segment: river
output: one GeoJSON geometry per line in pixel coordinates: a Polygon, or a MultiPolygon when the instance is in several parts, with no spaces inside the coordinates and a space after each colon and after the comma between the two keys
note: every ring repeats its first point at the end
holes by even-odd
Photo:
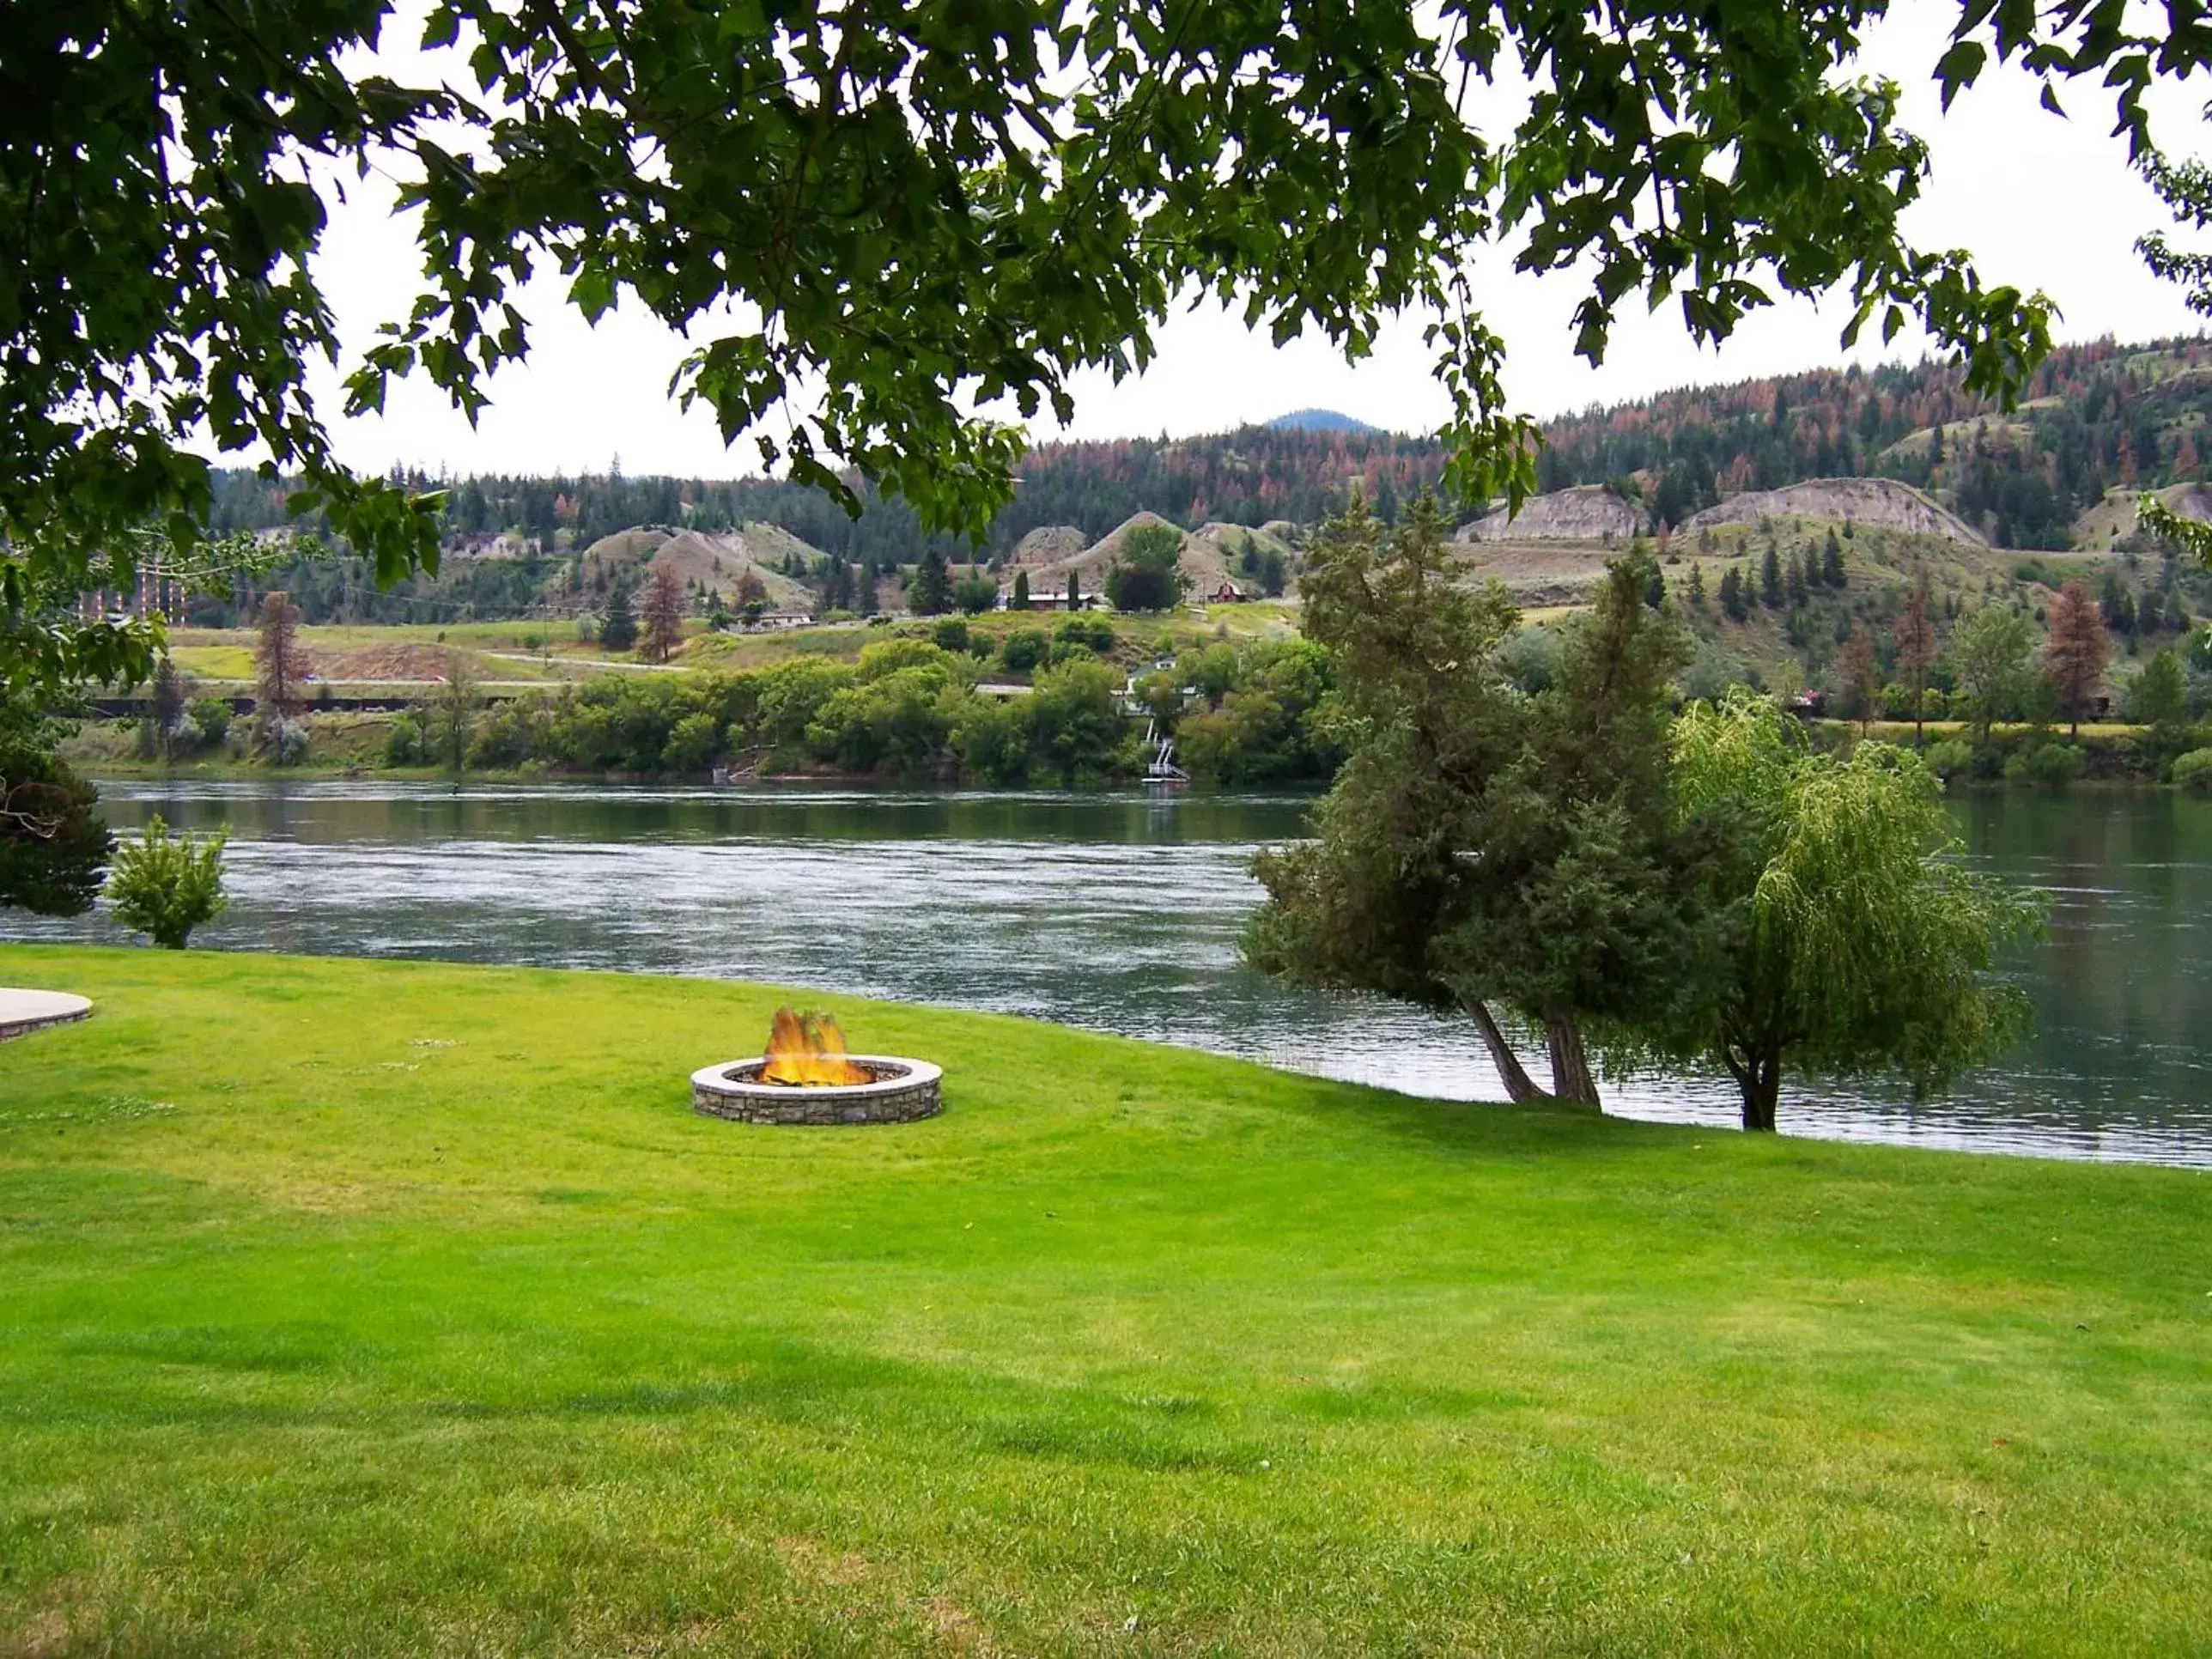
{"type": "MultiPolygon", "coordinates": [[[[156,811],[185,828],[230,825],[228,914],[194,939],[205,947],[530,963],[764,981],[1042,1018],[1448,1099],[1498,1099],[1503,1092],[1470,1028],[1384,1002],[1290,990],[1240,965],[1237,938],[1260,891],[1245,870],[1256,848],[1297,835],[1309,802],[1293,796],[902,793],[781,787],[723,790],[335,781],[284,783],[109,780],[100,786],[111,822],[128,831],[156,811]]],[[[1975,864],[2051,896],[2047,937],[2005,964],[2030,989],[2040,1015],[2035,1035],[1940,1099],[1912,1103],[1900,1087],[1792,1080],[1779,1114],[1785,1133],[2212,1167],[2212,803],[2163,794],[2081,793],[2067,796],[1979,795],[1954,807],[1975,864]]],[[[1723,1077],[1647,1075],[1607,1081],[1607,1109],[1626,1116],[1723,1126],[1736,1121],[1734,1088],[1723,1077]]],[[[0,911],[0,939],[119,939],[104,915],[54,922],[0,911]]]]}

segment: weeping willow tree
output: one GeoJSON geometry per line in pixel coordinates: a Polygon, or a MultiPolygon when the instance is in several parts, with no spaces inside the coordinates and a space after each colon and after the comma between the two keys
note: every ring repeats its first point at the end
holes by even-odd
{"type": "Polygon", "coordinates": [[[1845,761],[1810,751],[1775,705],[1740,689],[1719,707],[1692,705],[1674,729],[1675,785],[1686,830],[1704,844],[1697,877],[1707,909],[1722,925],[1701,933],[1709,955],[1683,978],[1689,999],[1644,1024],[1644,1039],[1662,1055],[1718,1059],[1740,1086],[1745,1128],[1771,1131],[1785,1066],[1836,1076],[1900,1075],[1919,1093],[1941,1088],[1962,1069],[1993,1055],[2024,1028],[2029,1011],[2022,993],[1990,975],[1996,949],[2035,927],[2039,908],[2031,896],[1975,876],[1960,864],[1937,781],[1916,755],[1883,744],[1862,743],[1845,761]]]}

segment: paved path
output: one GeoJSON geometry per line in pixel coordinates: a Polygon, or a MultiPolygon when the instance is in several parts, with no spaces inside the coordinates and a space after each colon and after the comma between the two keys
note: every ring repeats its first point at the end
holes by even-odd
{"type": "Polygon", "coordinates": [[[40,1028],[82,1019],[90,1013],[93,1004],[82,996],[40,990],[0,988],[0,1042],[40,1028]]]}

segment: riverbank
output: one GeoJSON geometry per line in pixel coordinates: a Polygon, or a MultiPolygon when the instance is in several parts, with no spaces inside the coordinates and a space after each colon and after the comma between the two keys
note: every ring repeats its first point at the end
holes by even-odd
{"type": "Polygon", "coordinates": [[[946,1115],[899,1130],[766,1132],[692,1115],[684,1073],[758,1046],[775,992],[668,978],[10,945],[0,977],[93,995],[94,1018],[0,1050],[7,1341],[0,1346],[0,1650],[1092,1651],[2149,1652],[2186,1650],[2212,1592],[2202,1437],[2212,1397],[2212,1210],[2200,1175],[1781,1141],[1498,1108],[1447,1106],[1032,1023],[823,996],[859,1046],[944,1063],[946,1115]]]}

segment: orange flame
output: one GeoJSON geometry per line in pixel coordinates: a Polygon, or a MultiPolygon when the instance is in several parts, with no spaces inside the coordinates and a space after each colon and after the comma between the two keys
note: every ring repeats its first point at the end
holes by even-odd
{"type": "Polygon", "coordinates": [[[874,1079],[872,1073],[848,1059],[845,1042],[836,1021],[830,1015],[801,1014],[786,1006],[776,1011],[759,1081],[783,1085],[817,1086],[867,1084],[874,1079]]]}

